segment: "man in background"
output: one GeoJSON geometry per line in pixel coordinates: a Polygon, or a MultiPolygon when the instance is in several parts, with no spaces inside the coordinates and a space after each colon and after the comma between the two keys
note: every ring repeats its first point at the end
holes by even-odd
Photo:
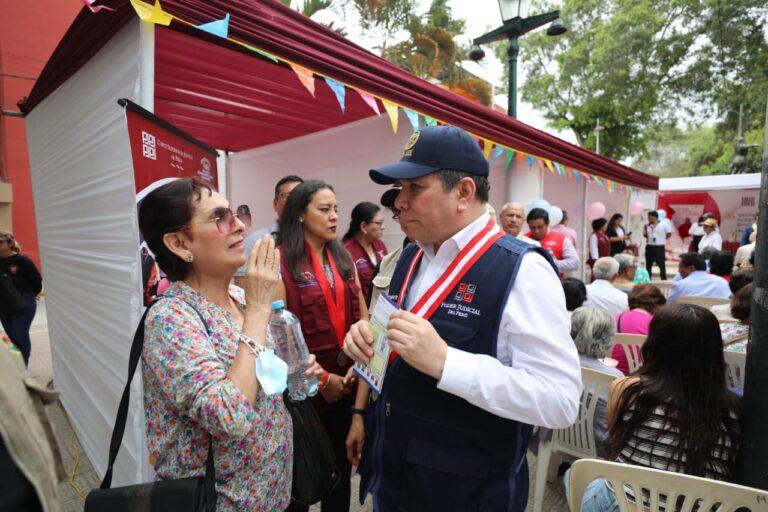
{"type": "Polygon", "coordinates": [[[527,222],[530,229],[525,235],[532,238],[540,243],[541,247],[548,251],[553,257],[558,270],[561,275],[570,271],[577,271],[581,263],[573,243],[561,233],[554,231],[549,228],[549,216],[546,210],[539,208],[534,208],[528,213],[527,222]]]}
{"type": "MultiPolygon", "coordinates": [[[[276,214],[276,220],[269,226],[257,229],[245,236],[243,243],[245,254],[248,255],[256,242],[262,238],[264,234],[269,234],[274,238],[277,234],[279,222],[281,217],[288,197],[291,191],[298,185],[304,181],[301,177],[294,175],[289,175],[280,179],[275,186],[275,193],[273,201],[273,209],[276,214]]],[[[245,264],[236,271],[234,280],[236,285],[242,288],[245,286],[245,274],[246,266],[245,264]]],[[[242,206],[238,208],[238,213],[242,213],[239,211],[242,206]]],[[[250,215],[250,210],[247,214],[250,215]]]]}
{"type": "Polygon", "coordinates": [[[523,205],[517,202],[508,202],[503,206],[499,217],[500,225],[505,232],[510,235],[533,245],[541,245],[537,241],[522,234],[522,227],[525,222],[525,213],[523,205]]]}

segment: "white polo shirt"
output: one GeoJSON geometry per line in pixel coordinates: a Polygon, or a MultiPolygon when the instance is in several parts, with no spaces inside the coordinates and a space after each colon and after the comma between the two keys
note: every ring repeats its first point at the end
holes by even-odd
{"type": "Polygon", "coordinates": [[[666,244],[667,234],[671,234],[672,229],[669,223],[661,220],[654,225],[649,223],[645,226],[648,245],[665,246],[666,244]]]}

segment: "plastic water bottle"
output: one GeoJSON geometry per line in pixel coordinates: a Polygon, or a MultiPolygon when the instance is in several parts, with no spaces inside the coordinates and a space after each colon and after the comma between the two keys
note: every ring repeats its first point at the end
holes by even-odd
{"type": "Polygon", "coordinates": [[[317,392],[317,380],[315,376],[309,377],[305,373],[308,368],[309,352],[302,333],[300,323],[297,317],[286,309],[283,301],[279,300],[272,303],[272,312],[269,324],[269,328],[275,343],[276,353],[288,366],[288,389],[290,398],[297,401],[303,400],[310,396],[314,396],[317,392]]]}

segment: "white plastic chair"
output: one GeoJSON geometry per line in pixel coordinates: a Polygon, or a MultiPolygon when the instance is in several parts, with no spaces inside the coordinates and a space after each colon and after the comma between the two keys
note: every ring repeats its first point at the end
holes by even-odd
{"type": "Polygon", "coordinates": [[[565,454],[576,458],[597,457],[594,432],[594,417],[598,399],[602,393],[607,391],[611,383],[616,377],[612,375],[598,371],[585,368],[581,368],[583,387],[577,421],[570,427],[552,431],[552,438],[548,441],[541,441],[538,449],[537,464],[534,488],[534,512],[542,512],[543,498],[553,453],[565,454]]]}
{"type": "Polygon", "coordinates": [[[746,353],[726,350],[723,351],[726,368],[726,387],[744,388],[746,358],[746,353]]]}
{"type": "Polygon", "coordinates": [[[726,299],[711,297],[689,296],[684,296],[677,299],[677,303],[684,303],[702,306],[707,309],[710,309],[714,306],[718,305],[729,304],[731,300],[726,299]]]}
{"type": "Polygon", "coordinates": [[[640,489],[646,490],[647,494],[643,493],[643,508],[637,507],[636,503],[629,502],[625,492],[617,492],[617,503],[621,512],[639,511],[650,512],[660,512],[662,508],[668,512],[690,512],[694,510],[701,512],[716,510],[720,512],[732,512],[743,507],[755,512],[768,512],[768,492],[761,490],[723,482],[688,475],[593,459],[581,459],[572,465],[569,476],[570,512],[581,512],[584,492],[590,483],[599,478],[604,478],[610,482],[613,489],[624,489],[626,484],[637,497],[640,489]],[[673,505],[682,502],[679,508],[673,505]]]}
{"type": "Polygon", "coordinates": [[[628,363],[629,373],[634,373],[642,364],[641,349],[646,340],[646,336],[633,334],[616,333],[613,338],[613,344],[622,346],[628,363]]]}
{"type": "Polygon", "coordinates": [[[666,298],[670,293],[674,284],[674,280],[665,280],[663,281],[654,281],[650,283],[658,288],[666,298]]]}

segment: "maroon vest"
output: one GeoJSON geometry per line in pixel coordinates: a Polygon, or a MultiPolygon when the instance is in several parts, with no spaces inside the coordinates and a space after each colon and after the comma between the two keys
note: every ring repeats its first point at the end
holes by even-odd
{"type": "MultiPolygon", "coordinates": [[[[371,260],[366,251],[356,239],[353,237],[343,242],[350,255],[355,265],[360,283],[360,287],[364,297],[368,300],[369,295],[374,272],[376,266],[371,260]]],[[[386,246],[380,239],[373,242],[373,248],[379,263],[388,252],[386,246]]]]}
{"type": "MultiPolygon", "coordinates": [[[[315,355],[319,364],[328,372],[344,376],[353,362],[347,356],[345,365],[338,365],[338,357],[341,350],[331,323],[323,292],[311,270],[309,261],[303,261],[302,279],[297,280],[290,271],[283,252],[281,250],[281,276],[286,289],[287,309],[298,317],[309,352],[315,355]]],[[[353,277],[344,281],[345,290],[346,330],[360,319],[359,296],[359,289],[353,277]]],[[[312,401],[319,410],[328,405],[319,393],[312,401]]]]}

